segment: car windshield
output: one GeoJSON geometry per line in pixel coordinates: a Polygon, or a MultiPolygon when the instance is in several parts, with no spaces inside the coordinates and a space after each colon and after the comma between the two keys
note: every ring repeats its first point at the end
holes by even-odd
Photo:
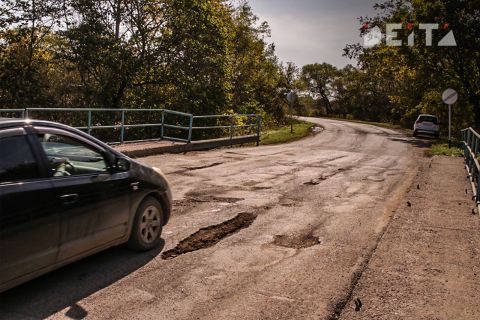
{"type": "Polygon", "coordinates": [[[432,122],[430,123],[438,124],[438,121],[436,117],[430,116],[420,116],[418,120],[418,122],[432,122]]]}

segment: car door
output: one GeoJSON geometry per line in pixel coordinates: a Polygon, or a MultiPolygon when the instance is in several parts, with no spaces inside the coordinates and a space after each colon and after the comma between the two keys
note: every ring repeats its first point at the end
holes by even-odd
{"type": "Polygon", "coordinates": [[[59,261],[66,260],[85,253],[96,248],[104,246],[116,240],[123,238],[127,233],[130,216],[130,186],[128,172],[116,173],[111,171],[105,157],[105,150],[86,139],[69,132],[57,129],[42,127],[36,127],[37,136],[49,166],[53,186],[57,196],[61,227],[59,261]]]}
{"type": "Polygon", "coordinates": [[[56,200],[52,185],[38,161],[34,151],[34,140],[28,136],[23,128],[0,130],[0,287],[4,287],[19,278],[47,268],[54,264],[59,247],[59,216],[54,204],[56,200]]]}

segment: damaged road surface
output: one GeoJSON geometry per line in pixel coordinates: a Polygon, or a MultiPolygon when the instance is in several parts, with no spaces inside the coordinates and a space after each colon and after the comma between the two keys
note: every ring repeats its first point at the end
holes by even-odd
{"type": "Polygon", "coordinates": [[[171,219],[163,231],[164,249],[144,254],[133,254],[122,248],[113,249],[23,285],[0,296],[0,318],[13,319],[209,319],[334,319],[351,297],[353,287],[361,275],[403,196],[416,174],[415,154],[410,140],[395,131],[366,125],[319,119],[309,119],[326,129],[321,133],[289,144],[262,147],[230,148],[205,152],[155,156],[138,159],[150,165],[161,167],[171,182],[175,203],[171,219]]]}

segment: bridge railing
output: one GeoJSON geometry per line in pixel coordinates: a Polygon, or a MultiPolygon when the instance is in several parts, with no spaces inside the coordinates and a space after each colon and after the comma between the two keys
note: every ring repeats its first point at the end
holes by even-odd
{"type": "Polygon", "coordinates": [[[480,151],[480,135],[476,131],[471,128],[468,128],[461,131],[462,132],[462,136],[464,151],[464,155],[467,169],[469,174],[469,178],[471,182],[473,187],[475,200],[478,206],[480,203],[480,165],[478,161],[477,157],[480,151]]]}
{"type": "Polygon", "coordinates": [[[115,135],[119,139],[115,141],[106,141],[110,143],[139,142],[145,141],[166,140],[187,143],[191,143],[194,137],[194,131],[202,131],[218,130],[220,135],[214,138],[225,138],[231,140],[234,144],[234,138],[240,135],[249,137],[249,141],[259,144],[262,119],[260,115],[254,114],[204,115],[200,116],[166,109],[113,109],[91,108],[26,108],[24,109],[0,109],[0,117],[4,116],[29,118],[62,122],[63,123],[84,131],[92,135],[94,131],[107,129],[116,131],[115,135]],[[158,136],[133,140],[129,138],[128,129],[147,128],[159,129],[158,136]],[[152,121],[145,123],[132,123],[128,121],[136,116],[131,115],[145,113],[152,121]],[[221,119],[228,119],[228,125],[219,123],[221,119]],[[69,113],[61,118],[57,115],[61,113],[69,113]],[[100,121],[99,114],[105,115],[100,121]],[[199,125],[193,126],[196,119],[199,125]]]}

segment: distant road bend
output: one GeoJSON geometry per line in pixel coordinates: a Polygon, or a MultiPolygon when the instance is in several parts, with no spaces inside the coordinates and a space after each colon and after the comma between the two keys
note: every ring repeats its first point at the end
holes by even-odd
{"type": "MultiPolygon", "coordinates": [[[[326,128],[322,133],[293,143],[263,147],[233,148],[179,155],[172,154],[147,157],[138,160],[163,168],[173,187],[175,207],[170,224],[164,229],[165,249],[156,258],[122,278],[74,301],[58,303],[55,288],[40,290],[24,287],[12,294],[27,295],[21,300],[9,296],[11,313],[38,314],[30,305],[49,310],[40,314],[62,319],[74,302],[92,319],[333,319],[349,299],[352,290],[405,192],[410,185],[416,172],[415,155],[408,138],[394,131],[368,125],[313,118],[303,118],[326,128]],[[196,234],[201,228],[213,227],[196,234]],[[183,246],[176,247],[184,238],[183,246]]],[[[92,258],[87,264],[96,264],[92,258]]]]}

